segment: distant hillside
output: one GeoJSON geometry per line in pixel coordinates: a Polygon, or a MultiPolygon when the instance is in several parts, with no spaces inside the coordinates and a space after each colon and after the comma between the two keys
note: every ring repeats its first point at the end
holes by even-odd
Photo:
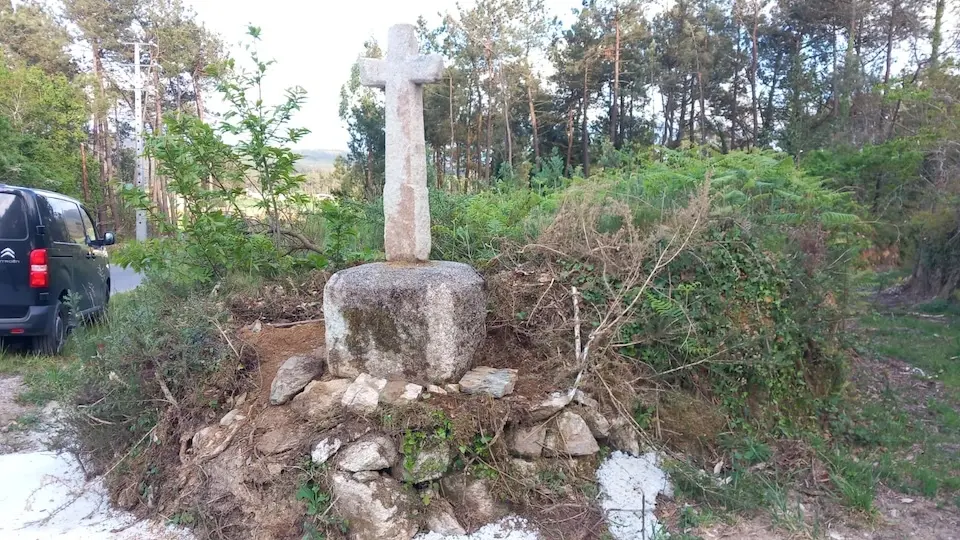
{"type": "Polygon", "coordinates": [[[333,169],[335,160],[338,156],[345,155],[346,152],[341,150],[319,149],[298,149],[295,151],[304,157],[297,163],[297,168],[302,171],[313,170],[329,171],[333,169]]]}

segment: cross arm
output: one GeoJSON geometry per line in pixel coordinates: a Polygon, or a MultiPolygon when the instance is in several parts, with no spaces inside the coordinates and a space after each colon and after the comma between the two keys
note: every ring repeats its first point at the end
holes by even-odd
{"type": "Polygon", "coordinates": [[[443,70],[443,60],[442,56],[436,54],[427,55],[405,61],[405,71],[410,81],[416,84],[423,84],[436,82],[440,80],[443,70]]]}
{"type": "Polygon", "coordinates": [[[387,67],[385,61],[380,59],[366,58],[362,58],[359,65],[360,71],[360,81],[363,86],[384,88],[386,84],[386,71],[387,67]]]}

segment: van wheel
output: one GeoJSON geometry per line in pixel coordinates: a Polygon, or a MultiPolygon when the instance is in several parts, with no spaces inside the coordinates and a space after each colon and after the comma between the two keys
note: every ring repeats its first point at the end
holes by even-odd
{"type": "Polygon", "coordinates": [[[68,331],[66,318],[61,304],[58,301],[55,306],[56,310],[56,314],[52,331],[48,334],[41,336],[35,337],[35,350],[44,355],[54,356],[58,355],[62,352],[68,331]]]}

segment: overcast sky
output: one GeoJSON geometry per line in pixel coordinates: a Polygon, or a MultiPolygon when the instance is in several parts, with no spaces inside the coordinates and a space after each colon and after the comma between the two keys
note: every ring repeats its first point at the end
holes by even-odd
{"type": "MultiPolygon", "coordinates": [[[[347,78],[365,40],[372,37],[385,45],[388,26],[398,23],[415,23],[419,15],[424,15],[432,25],[439,22],[438,12],[456,11],[456,1],[450,0],[184,0],[195,9],[201,21],[232,45],[241,41],[250,23],[262,28],[260,49],[263,57],[278,61],[267,77],[267,99],[275,103],[282,98],[282,90],[299,84],[308,91],[308,102],[295,120],[313,132],[298,146],[313,149],[347,149],[347,135],[338,113],[340,88],[347,78]]],[[[546,0],[552,15],[567,16],[571,8],[580,5],[579,0],[546,0]]],[[[243,53],[234,46],[233,54],[240,58],[243,53]]],[[[466,0],[461,4],[470,5],[472,1],[466,0]]]]}

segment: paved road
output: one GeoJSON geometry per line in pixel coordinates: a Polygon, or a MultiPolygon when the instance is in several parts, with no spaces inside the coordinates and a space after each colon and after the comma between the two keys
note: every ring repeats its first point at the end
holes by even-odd
{"type": "Polygon", "coordinates": [[[139,286],[143,279],[143,276],[131,269],[125,269],[115,265],[110,265],[111,279],[111,294],[115,294],[129,291],[139,286]]]}

